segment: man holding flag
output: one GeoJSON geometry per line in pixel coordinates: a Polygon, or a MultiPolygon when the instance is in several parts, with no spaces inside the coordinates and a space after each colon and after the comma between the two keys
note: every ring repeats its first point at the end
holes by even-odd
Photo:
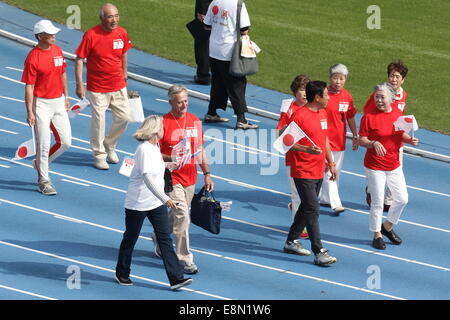
{"type": "Polygon", "coordinates": [[[327,115],[324,109],[329,99],[327,85],[324,81],[311,81],[306,86],[306,94],[307,102],[305,106],[299,109],[292,115],[290,124],[274,143],[275,148],[285,150],[293,150],[290,174],[293,179],[301,200],[301,202],[289,231],[283,250],[287,253],[303,255],[309,255],[311,251],[304,249],[297,237],[306,225],[312,250],[315,255],[314,263],[320,265],[328,265],[336,262],[336,258],[329,255],[327,250],[323,247],[320,239],[319,216],[320,207],[318,197],[324,175],[326,162],[331,174],[331,179],[336,179],[336,170],[327,136],[327,115]]]}
{"type": "MultiPolygon", "coordinates": [[[[25,83],[25,101],[27,112],[27,123],[34,128],[36,144],[36,159],[32,162],[38,173],[38,191],[45,195],[55,195],[56,191],[51,182],[48,172],[48,165],[71,146],[71,129],[67,111],[69,107],[67,79],[65,70],[66,65],[61,48],[55,45],[56,35],[60,30],[53,25],[49,20],[41,20],[34,25],[34,33],[38,43],[27,56],[21,81],[25,83]],[[55,144],[50,147],[50,130],[54,133],[55,144]]],[[[19,147],[18,157],[23,158],[32,154],[25,154],[19,147]]]]}

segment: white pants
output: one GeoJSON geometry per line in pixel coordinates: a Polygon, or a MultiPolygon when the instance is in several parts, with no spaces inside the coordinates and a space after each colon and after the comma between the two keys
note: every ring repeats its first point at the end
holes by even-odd
{"type": "Polygon", "coordinates": [[[300,206],[301,200],[294,182],[294,179],[291,177],[290,172],[291,167],[290,166],[286,166],[288,180],[291,191],[291,199],[292,211],[291,209],[292,217],[292,222],[294,219],[297,211],[299,206],[300,206]]]}
{"type": "MultiPolygon", "coordinates": [[[[389,206],[392,205],[393,200],[393,196],[389,188],[387,188],[386,191],[386,195],[384,200],[384,204],[389,206]]],[[[403,151],[404,147],[400,147],[399,150],[399,156],[400,166],[402,166],[403,162],[403,151]]]]}
{"type": "Polygon", "coordinates": [[[129,103],[128,98],[127,89],[125,86],[123,89],[113,92],[99,93],[88,91],[86,95],[90,102],[91,106],[91,115],[92,115],[90,131],[90,142],[93,155],[95,159],[106,159],[108,151],[114,151],[116,147],[118,139],[124,132],[126,130],[129,118],[129,103]],[[105,116],[106,110],[111,106],[112,116],[112,124],[108,136],[105,137],[105,116]]]}
{"type": "Polygon", "coordinates": [[[344,159],[344,151],[332,151],[334,161],[336,164],[336,169],[337,173],[335,182],[330,180],[331,174],[329,170],[325,172],[320,193],[319,194],[319,199],[320,203],[330,204],[331,208],[333,209],[338,207],[342,207],[342,205],[338,191],[340,174],[343,165],[344,159]]]}
{"type": "Polygon", "coordinates": [[[402,168],[401,166],[393,171],[384,171],[365,168],[365,171],[368,182],[368,188],[371,195],[371,202],[369,220],[369,230],[373,232],[379,232],[381,229],[384,201],[384,192],[386,183],[394,198],[387,215],[387,220],[393,224],[397,224],[403,210],[408,202],[408,197],[407,188],[402,168]]]}
{"type": "Polygon", "coordinates": [[[36,117],[35,127],[34,125],[36,144],[36,169],[38,173],[38,182],[50,181],[48,170],[49,163],[53,161],[71,147],[71,128],[70,123],[65,106],[65,97],[61,96],[60,98],[50,99],[35,97],[33,103],[34,112],[36,117]],[[54,134],[55,144],[50,147],[51,138],[50,129],[54,134]]]}

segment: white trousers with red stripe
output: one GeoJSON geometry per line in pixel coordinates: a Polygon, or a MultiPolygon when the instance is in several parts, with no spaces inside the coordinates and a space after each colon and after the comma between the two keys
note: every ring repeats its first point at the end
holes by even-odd
{"type": "Polygon", "coordinates": [[[338,190],[339,186],[340,175],[344,160],[344,151],[332,151],[334,161],[336,164],[336,181],[330,181],[331,175],[329,170],[325,172],[320,193],[319,198],[320,203],[326,204],[330,204],[330,207],[333,209],[338,207],[342,207],[342,205],[338,190]]]}
{"type": "Polygon", "coordinates": [[[50,181],[48,172],[49,168],[49,163],[53,161],[67,150],[71,144],[71,128],[70,123],[65,106],[65,97],[51,99],[47,99],[35,97],[33,105],[36,121],[34,126],[36,142],[36,169],[38,172],[38,182],[50,181]],[[50,148],[51,140],[50,130],[54,136],[55,143],[50,148]]]}
{"type": "Polygon", "coordinates": [[[393,196],[393,201],[389,209],[387,216],[387,220],[393,224],[397,224],[403,210],[408,202],[408,195],[407,188],[402,168],[402,165],[396,169],[391,171],[372,170],[365,167],[365,171],[368,182],[368,190],[371,195],[371,202],[369,220],[369,230],[373,232],[379,232],[381,229],[384,201],[385,186],[387,185],[393,196]]]}

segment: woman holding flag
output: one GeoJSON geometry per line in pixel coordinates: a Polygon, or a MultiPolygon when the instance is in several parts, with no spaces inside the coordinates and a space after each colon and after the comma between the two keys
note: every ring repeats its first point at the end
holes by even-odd
{"type": "Polygon", "coordinates": [[[386,236],[393,244],[398,245],[403,241],[393,230],[393,225],[398,223],[400,216],[408,201],[408,196],[406,184],[400,160],[399,150],[403,143],[408,143],[416,146],[419,142],[417,138],[411,137],[404,131],[404,127],[398,125],[398,119],[402,115],[400,110],[392,107],[396,93],[393,87],[388,83],[383,83],[374,87],[374,100],[377,108],[377,112],[364,115],[360,125],[360,145],[367,148],[364,163],[365,170],[368,182],[368,188],[371,195],[369,222],[369,230],[374,232],[373,247],[383,251],[386,247],[382,235],[386,236]],[[393,202],[389,209],[386,221],[382,223],[384,199],[384,192],[386,183],[393,195],[393,202]]]}

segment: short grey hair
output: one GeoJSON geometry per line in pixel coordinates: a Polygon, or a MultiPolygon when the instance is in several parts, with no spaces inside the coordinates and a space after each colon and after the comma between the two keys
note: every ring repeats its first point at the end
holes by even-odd
{"type": "Polygon", "coordinates": [[[188,92],[188,89],[185,87],[184,86],[175,84],[176,85],[172,85],[168,90],[168,96],[169,100],[173,100],[174,96],[182,92],[188,92]]]}
{"type": "Polygon", "coordinates": [[[343,64],[333,64],[329,69],[329,75],[331,76],[334,74],[338,73],[342,74],[347,77],[349,72],[347,67],[343,64]]]}
{"type": "Polygon", "coordinates": [[[396,92],[394,88],[387,82],[383,82],[385,83],[376,84],[378,85],[374,86],[373,92],[382,91],[386,91],[392,103],[394,101],[396,96],[396,92]]]}
{"type": "Polygon", "coordinates": [[[163,125],[161,117],[156,115],[151,115],[147,117],[146,117],[139,129],[135,132],[133,136],[136,140],[141,141],[146,141],[150,140],[158,134],[160,130],[163,125]]]}

